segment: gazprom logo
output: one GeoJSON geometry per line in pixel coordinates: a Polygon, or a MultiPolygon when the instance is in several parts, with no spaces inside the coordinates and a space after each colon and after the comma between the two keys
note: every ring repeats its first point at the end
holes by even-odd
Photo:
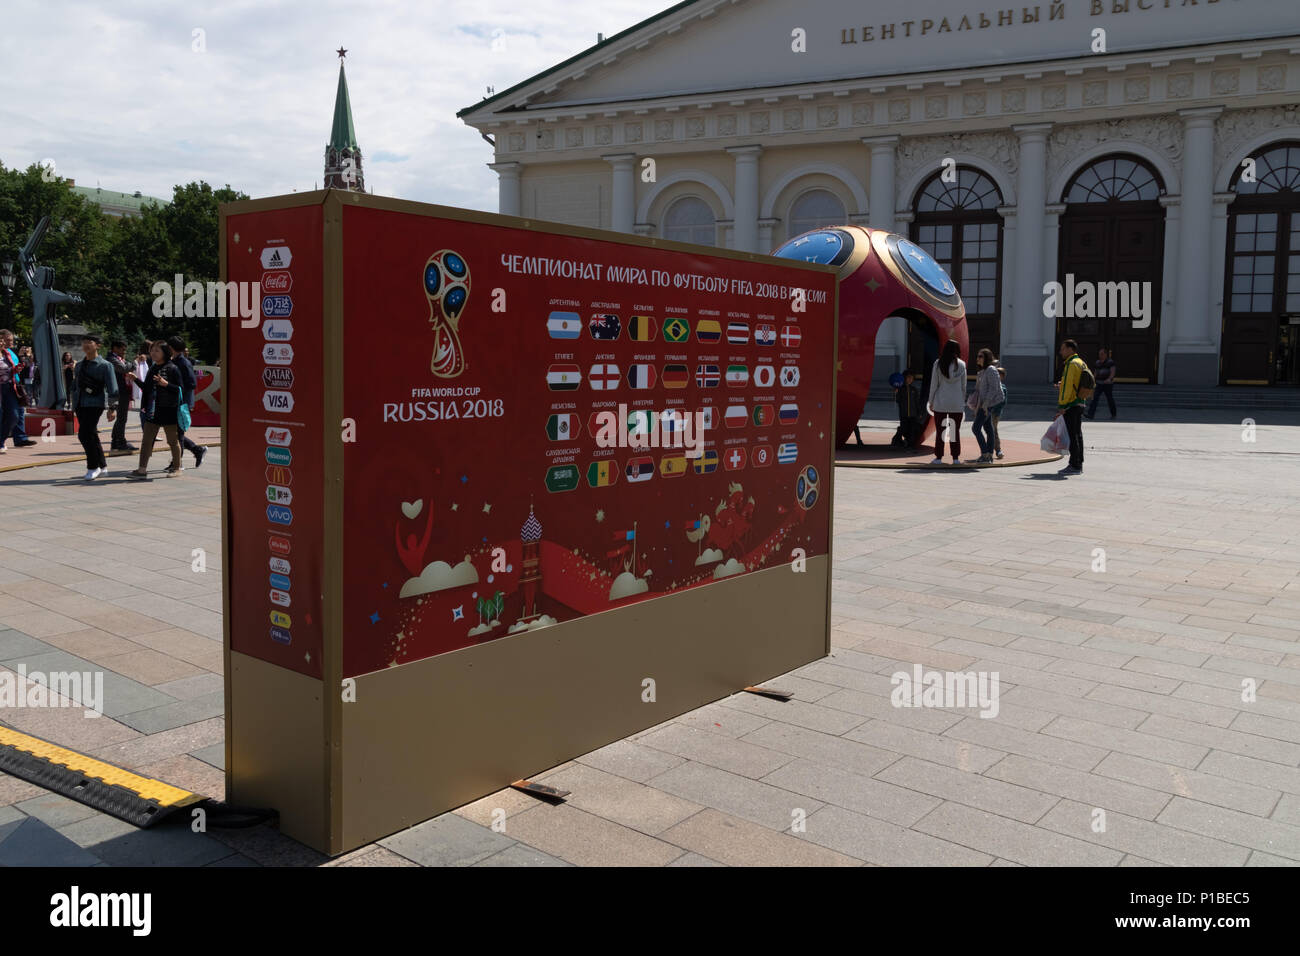
{"type": "Polygon", "coordinates": [[[288,525],[292,524],[293,516],[291,509],[278,505],[268,505],[266,512],[267,517],[271,522],[283,525],[288,525]]]}
{"type": "Polygon", "coordinates": [[[269,464],[278,465],[290,465],[292,461],[292,453],[287,449],[275,447],[267,447],[265,454],[265,459],[269,464]]]}

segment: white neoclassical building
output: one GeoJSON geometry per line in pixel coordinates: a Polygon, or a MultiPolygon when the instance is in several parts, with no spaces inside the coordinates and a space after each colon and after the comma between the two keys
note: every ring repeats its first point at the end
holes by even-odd
{"type": "MultiPolygon", "coordinates": [[[[1075,337],[1086,353],[1103,344],[1116,350],[1120,380],[1184,385],[1300,383],[1300,0],[1065,0],[1004,5],[981,0],[687,0],[506,91],[460,111],[462,120],[493,138],[502,213],[762,252],[808,229],[847,221],[909,234],[950,270],[968,306],[972,348],[991,347],[1027,381],[1050,381],[1058,341],[1075,337]],[[1153,299],[1144,319],[1045,311],[1044,285],[1073,281],[1148,283],[1153,299]]],[[[885,368],[905,361],[908,326],[898,319],[877,342],[885,368]]]]}

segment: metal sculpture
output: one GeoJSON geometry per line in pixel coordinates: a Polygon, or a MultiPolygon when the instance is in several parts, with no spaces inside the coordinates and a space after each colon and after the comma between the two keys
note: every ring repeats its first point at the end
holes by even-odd
{"type": "Polygon", "coordinates": [[[41,408],[60,408],[67,399],[59,347],[58,324],[55,312],[56,306],[62,304],[82,304],[82,298],[76,294],[54,290],[55,272],[54,267],[37,265],[37,251],[49,227],[50,219],[48,215],[41,219],[19,254],[20,268],[30,291],[33,305],[33,346],[37,365],[42,371],[36,403],[41,408]]]}

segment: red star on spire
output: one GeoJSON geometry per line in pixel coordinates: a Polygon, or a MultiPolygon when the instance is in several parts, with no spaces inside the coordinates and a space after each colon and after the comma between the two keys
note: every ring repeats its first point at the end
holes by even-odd
{"type": "Polygon", "coordinates": [[[347,52],[345,48],[340,47],[336,52],[341,59],[345,57],[346,53],[347,52]]]}

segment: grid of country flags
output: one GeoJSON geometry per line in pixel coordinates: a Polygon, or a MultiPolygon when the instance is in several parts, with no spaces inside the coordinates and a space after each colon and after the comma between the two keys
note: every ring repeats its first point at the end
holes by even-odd
{"type": "MultiPolygon", "coordinates": [[[[699,474],[796,462],[797,444],[791,442],[703,450],[697,459],[686,458],[684,449],[660,456],[657,470],[653,456],[635,454],[621,470],[613,458],[590,462],[584,475],[591,488],[615,485],[620,469],[629,483],[649,481],[657,472],[664,478],[678,477],[692,471],[699,474]]],[[[577,312],[552,311],[547,318],[548,336],[555,341],[582,339],[584,328],[593,341],[654,342],[661,334],[663,342],[680,345],[691,341],[692,321],[675,315],[660,322],[653,316],[631,315],[625,320],[613,313],[593,313],[585,322],[577,312]]],[[[551,363],[546,376],[549,391],[576,391],[586,382],[593,391],[610,392],[624,384],[639,392],[660,386],[669,390],[686,389],[692,381],[691,365],[677,361],[664,364],[632,363],[625,371],[615,362],[592,363],[585,375],[580,364],[551,363]]],[[[706,345],[745,345],[798,348],[802,337],[797,325],[696,319],[693,330],[696,342],[706,345]]],[[[794,402],[780,404],[728,405],[721,414],[724,428],[791,426],[799,421],[799,406],[794,402]]],[[[697,363],[693,374],[697,388],[745,388],[751,383],[750,367],[744,364],[697,363]]],[[[779,366],[760,363],[753,368],[752,383],[756,388],[797,388],[800,381],[799,366],[789,363],[779,366]]],[[[568,441],[580,435],[582,426],[576,413],[550,414],[545,429],[551,441],[568,441]]],[[[565,465],[548,468],[547,486],[550,491],[567,491],[577,487],[577,466],[565,465]]],[[[649,435],[656,412],[639,409],[628,414],[626,426],[629,435],[649,435]]],[[[680,428],[683,412],[671,410],[660,413],[660,434],[668,439],[680,428]]],[[[598,435],[600,413],[592,412],[586,427],[592,439],[598,435]]],[[[708,430],[717,427],[712,406],[701,410],[708,430]]]]}

